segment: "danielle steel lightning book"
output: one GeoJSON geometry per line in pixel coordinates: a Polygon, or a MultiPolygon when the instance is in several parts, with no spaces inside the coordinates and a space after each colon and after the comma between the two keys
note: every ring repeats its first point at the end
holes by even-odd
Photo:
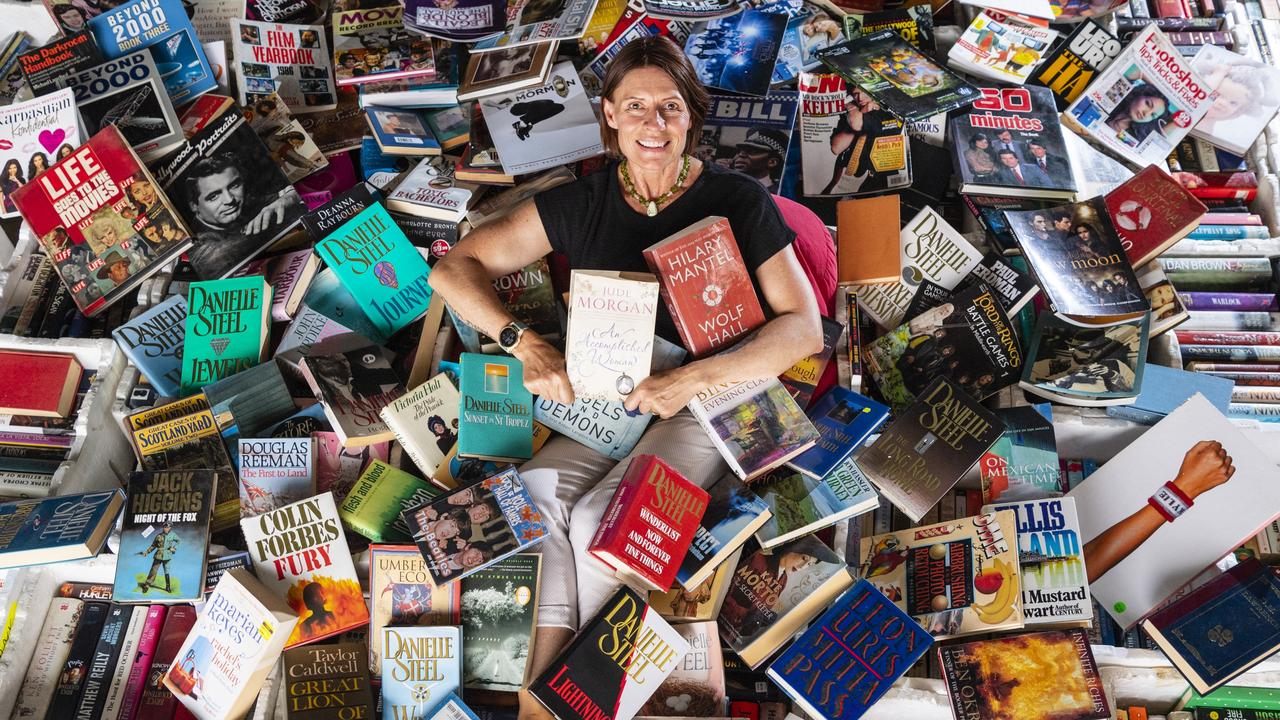
{"type": "Polygon", "coordinates": [[[209,384],[254,366],[262,361],[269,335],[270,319],[268,310],[272,289],[260,275],[212,281],[190,283],[187,299],[188,309],[182,357],[182,394],[190,394],[209,384]]]}
{"type": "Polygon", "coordinates": [[[1074,499],[1068,496],[1042,499],[1004,502],[982,507],[984,513],[1011,510],[1015,513],[1018,554],[1021,570],[1023,611],[1027,628],[1042,628],[1060,626],[1089,626],[1092,616],[1092,603],[1087,582],[1079,526],[1074,499]]]}
{"type": "Polygon", "coordinates": [[[463,628],[456,626],[417,626],[413,627],[388,627],[383,629],[381,677],[382,720],[412,720],[426,717],[429,711],[461,688],[463,672],[463,628]]]}
{"type": "Polygon", "coordinates": [[[659,284],[651,274],[611,271],[572,270],[571,275],[565,357],[569,377],[575,396],[621,402],[649,375],[659,291],[659,284]]]}
{"type": "Polygon", "coordinates": [[[749,481],[784,463],[813,446],[818,440],[819,432],[777,378],[765,379],[723,384],[698,392],[688,407],[735,474],[745,481],[749,481]]]}
{"type": "Polygon", "coordinates": [[[769,473],[752,484],[752,489],[769,509],[769,518],[754,534],[762,548],[768,549],[822,529],[841,521],[875,509],[881,501],[873,485],[852,459],[847,456],[820,480],[788,468],[780,468],[769,473]]]}
{"type": "Polygon", "coordinates": [[[147,49],[164,80],[165,88],[171,102],[177,107],[217,87],[217,78],[181,0],[133,0],[103,12],[89,20],[88,26],[105,58],[113,60],[138,50],[147,49]]]}
{"type": "Polygon", "coordinates": [[[293,647],[332,636],[367,623],[369,616],[331,492],[327,492],[258,516],[242,519],[241,526],[254,563],[255,574],[298,616],[298,623],[288,638],[287,647],[293,647]]]}
{"type": "Polygon", "coordinates": [[[514,692],[523,686],[530,653],[534,645],[542,555],[538,553],[521,553],[506,558],[445,587],[459,588],[463,631],[466,641],[463,650],[463,687],[473,689],[514,692]]]}
{"type": "Polygon", "coordinates": [[[362,347],[337,353],[304,357],[301,364],[305,378],[321,402],[332,429],[339,437],[344,447],[357,448],[393,439],[394,435],[379,415],[384,407],[405,393],[399,374],[391,364],[392,355],[380,345],[367,345],[362,347]]]}
{"type": "Polygon", "coordinates": [[[242,517],[258,515],[293,503],[315,494],[315,441],[312,437],[298,438],[249,438],[241,437],[238,442],[239,455],[238,459],[241,512],[242,517]]]}
{"type": "Polygon", "coordinates": [[[237,101],[246,108],[262,97],[274,93],[296,114],[310,113],[336,109],[337,105],[336,89],[333,80],[332,57],[328,49],[324,26],[261,22],[232,18],[230,22],[234,39],[234,68],[238,89],[237,101]]]}
{"type": "Polygon", "coordinates": [[[372,544],[369,551],[370,593],[369,659],[370,667],[381,667],[384,627],[438,626],[459,624],[461,583],[433,585],[426,574],[424,558],[414,545],[372,544]]]}
{"type": "Polygon", "coordinates": [[[676,578],[685,589],[694,590],[716,571],[717,567],[770,518],[772,513],[767,504],[753,492],[732,472],[727,472],[707,489],[709,500],[689,547],[677,570],[676,578]]]}
{"type": "Polygon", "coordinates": [[[164,470],[131,473],[128,488],[128,502],[124,513],[112,600],[119,603],[197,601],[203,599],[209,525],[218,477],[213,470],[164,470]]]}
{"type": "Polygon", "coordinates": [[[532,395],[523,383],[523,366],[518,359],[501,356],[464,353],[460,357],[461,373],[460,392],[462,400],[456,452],[459,457],[513,462],[533,457],[532,395]]]}
{"type": "Polygon", "coordinates": [[[125,500],[123,490],[115,490],[0,503],[0,569],[95,557],[102,549],[125,500]]]}
{"type": "Polygon", "coordinates": [[[182,360],[187,312],[187,302],[183,295],[175,294],[148,309],[112,331],[112,335],[116,342],[151,385],[164,397],[177,397],[181,395],[180,385],[182,360]]]}
{"type": "Polygon", "coordinates": [[[596,616],[587,622],[572,641],[530,685],[530,692],[557,717],[567,720],[589,720],[606,717],[627,720],[635,716],[664,679],[671,674],[689,649],[689,643],[646,604],[642,596],[624,585],[606,602],[596,616]]]}
{"type": "Polygon", "coordinates": [[[74,93],[67,88],[41,97],[0,108],[0,133],[8,140],[0,150],[0,191],[3,195],[3,205],[0,209],[0,217],[11,218],[19,215],[13,200],[14,192],[24,184],[34,180],[34,175],[51,166],[59,151],[64,145],[70,148],[78,147],[83,141],[77,116],[77,102],[74,93]]]}

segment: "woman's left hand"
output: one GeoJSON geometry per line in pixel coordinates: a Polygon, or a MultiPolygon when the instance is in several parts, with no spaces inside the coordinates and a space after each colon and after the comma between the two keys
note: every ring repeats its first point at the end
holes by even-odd
{"type": "Polygon", "coordinates": [[[624,403],[626,410],[657,414],[661,419],[671,417],[687,406],[697,392],[707,387],[695,362],[687,365],[653,374],[640,382],[624,403]]]}

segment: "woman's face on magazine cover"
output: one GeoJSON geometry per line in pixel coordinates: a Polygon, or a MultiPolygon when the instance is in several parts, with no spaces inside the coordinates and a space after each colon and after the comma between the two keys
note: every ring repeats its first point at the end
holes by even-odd
{"type": "Polygon", "coordinates": [[[1154,97],[1141,97],[1130,106],[1129,113],[1130,119],[1139,123],[1143,123],[1152,121],[1164,114],[1167,108],[1167,104],[1163,99],[1154,97]]]}
{"type": "Polygon", "coordinates": [[[1249,89],[1229,78],[1224,78],[1217,87],[1218,97],[1211,105],[1205,116],[1206,119],[1221,120],[1234,117],[1242,110],[1247,108],[1252,99],[1249,89]]]}

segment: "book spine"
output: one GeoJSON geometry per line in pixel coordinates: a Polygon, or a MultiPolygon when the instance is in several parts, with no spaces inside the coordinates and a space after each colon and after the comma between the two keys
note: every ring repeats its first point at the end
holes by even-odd
{"type": "Polygon", "coordinates": [[[426,457],[420,453],[416,444],[410,441],[411,436],[399,422],[399,417],[393,413],[387,411],[389,404],[381,414],[383,421],[392,432],[396,441],[409,456],[414,465],[423,473],[428,476],[433,474],[438,464],[429,463],[426,457]]]}
{"type": "Polygon", "coordinates": [[[1205,373],[1233,381],[1236,387],[1280,387],[1280,373],[1259,373],[1245,372],[1215,371],[1205,373]]]}
{"type": "Polygon", "coordinates": [[[118,720],[133,720],[138,709],[142,694],[145,689],[150,668],[154,659],[168,610],[166,605],[151,605],[146,616],[143,630],[137,646],[137,652],[129,668],[122,696],[118,720]]]}
{"type": "Polygon", "coordinates": [[[1218,309],[1242,311],[1280,311],[1280,304],[1275,293],[1189,292],[1180,292],[1179,296],[1187,310],[1209,310],[1218,309]]]}
{"type": "Polygon", "coordinates": [[[73,598],[56,600],[46,616],[37,648],[27,669],[10,720],[38,720],[43,717],[51,701],[60,673],[65,666],[76,630],[78,619],[83,611],[84,601],[73,598]]]}
{"type": "Polygon", "coordinates": [[[1136,16],[1128,18],[1117,17],[1117,32],[1121,34],[1121,39],[1126,40],[1125,34],[1139,32],[1147,26],[1153,24],[1167,32],[1190,31],[1217,31],[1223,26],[1220,18],[1195,17],[1191,18],[1152,18],[1148,16],[1140,17],[1136,16]]]}
{"type": "Polygon", "coordinates": [[[1250,187],[1192,187],[1187,189],[1190,194],[1198,199],[1205,200],[1238,200],[1251,203],[1257,196],[1257,185],[1250,187]]]}
{"type": "Polygon", "coordinates": [[[1280,422],[1280,404],[1266,403],[1233,403],[1229,403],[1227,417],[1234,418],[1252,419],[1263,422],[1280,422]]]}
{"type": "Polygon", "coordinates": [[[137,653],[138,646],[150,612],[149,607],[147,612],[142,612],[140,608],[133,611],[122,640],[118,656],[114,664],[109,668],[108,677],[109,684],[106,693],[106,699],[100,715],[101,720],[118,720],[122,707],[123,694],[133,662],[137,653]]]}
{"type": "Polygon", "coordinates": [[[1181,349],[1183,358],[1195,360],[1215,360],[1251,362],[1258,361],[1280,361],[1280,347],[1270,346],[1209,345],[1208,345],[1183,345],[1181,349]]]}
{"type": "Polygon", "coordinates": [[[13,332],[25,302],[30,295],[41,266],[45,261],[45,255],[36,253],[29,256],[23,269],[12,274],[7,282],[10,290],[8,303],[0,316],[0,334],[9,334],[13,332]]]}
{"type": "Polygon", "coordinates": [[[1280,403],[1280,388],[1260,386],[1233,387],[1231,398],[1232,403],[1266,403],[1271,404],[1280,403]]]}
{"type": "Polygon", "coordinates": [[[46,304],[50,296],[54,291],[59,279],[54,271],[52,262],[46,258],[37,272],[31,290],[24,304],[12,331],[16,336],[29,336],[31,325],[41,307],[46,304]]]}
{"type": "Polygon", "coordinates": [[[1136,18],[1150,18],[1152,17],[1150,8],[1146,0],[1129,0],[1128,7],[1132,15],[1136,18]]]}
{"type": "Polygon", "coordinates": [[[1265,311],[1189,311],[1189,317],[1180,328],[1184,330],[1243,331],[1267,331],[1275,329],[1280,325],[1280,313],[1265,311]]]}
{"type": "Polygon", "coordinates": [[[1221,363],[1196,361],[1187,363],[1185,368],[1190,371],[1216,374],[1220,372],[1225,373],[1280,373],[1280,363],[1259,364],[1233,363],[1221,363]]]}
{"type": "Polygon", "coordinates": [[[73,720],[99,720],[106,702],[107,691],[110,680],[109,674],[118,659],[124,637],[133,613],[133,606],[113,605],[104,626],[84,680],[84,687],[73,720]]]}
{"type": "Polygon", "coordinates": [[[622,524],[621,518],[624,513],[634,501],[635,490],[642,475],[638,473],[633,475],[629,466],[607,512],[600,524],[590,546],[592,550],[616,550],[616,536],[622,524]]]}
{"type": "Polygon", "coordinates": [[[1202,224],[1187,235],[1185,239],[1270,239],[1270,232],[1265,226],[1202,224]]]}
{"type": "Polygon", "coordinates": [[[170,720],[174,715],[174,710],[178,705],[177,697],[159,682],[152,683],[149,679],[163,677],[176,656],[196,620],[195,610],[190,606],[180,605],[171,607],[165,620],[164,627],[149,669],[147,673],[148,682],[144,682],[144,689],[134,716],[135,720],[170,720]]]}
{"type": "Polygon", "coordinates": [[[1177,329],[1174,334],[1180,343],[1195,345],[1225,345],[1258,346],[1280,346],[1280,332],[1205,331],[1177,329]]]}

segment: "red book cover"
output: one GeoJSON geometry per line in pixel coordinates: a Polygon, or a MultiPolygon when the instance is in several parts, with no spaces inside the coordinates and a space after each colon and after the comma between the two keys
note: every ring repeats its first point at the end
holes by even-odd
{"type": "Polygon", "coordinates": [[[588,551],[598,559],[656,591],[667,592],[671,587],[709,503],[708,493],[682,476],[658,457],[651,455],[637,455],[630,463],[588,551]]]}
{"type": "Polygon", "coordinates": [[[1205,205],[1180,185],[1177,180],[1153,164],[1146,168],[1104,197],[1106,205],[1127,256],[1133,267],[1141,267],[1196,228],[1207,211],[1205,205]]]}
{"type": "Polygon", "coordinates": [[[15,191],[12,196],[17,209],[31,227],[83,315],[92,317],[120,298],[193,244],[189,232],[157,183],[115,126],[109,125],[48,170],[15,191]]]}
{"type": "Polygon", "coordinates": [[[121,700],[118,720],[133,720],[148,679],[151,667],[167,617],[168,606],[159,604],[149,606],[142,633],[136,651],[135,659],[129,671],[121,700]]]}
{"type": "Polygon", "coordinates": [[[1236,200],[1251,201],[1256,197],[1258,184],[1256,175],[1250,171],[1226,171],[1224,172],[1180,172],[1175,174],[1175,178],[1194,196],[1201,199],[1220,200],[1236,200]]]}
{"type": "Polygon", "coordinates": [[[1199,345],[1232,345],[1255,346],[1280,346],[1280,332],[1215,331],[1201,330],[1176,330],[1175,335],[1180,344],[1199,345]]]}
{"type": "Polygon", "coordinates": [[[766,319],[727,218],[711,216],[647,248],[644,253],[647,264],[659,279],[660,293],[676,325],[684,345],[693,357],[702,357],[728,347],[735,340],[763,324],[766,319]]]}
{"type": "Polygon", "coordinates": [[[0,383],[0,413],[44,417],[65,417],[72,408],[83,370],[74,356],[63,354],[27,352],[6,350],[0,352],[0,377],[8,380],[0,383]]]}
{"type": "Polygon", "coordinates": [[[180,115],[179,120],[185,137],[189,138],[201,130],[211,121],[220,115],[234,104],[234,100],[230,97],[213,94],[205,94],[190,103],[180,115]]]}
{"type": "Polygon", "coordinates": [[[1159,17],[1171,17],[1184,18],[1191,17],[1185,4],[1185,0],[1154,0],[1153,6],[1156,12],[1159,17]]]}
{"type": "Polygon", "coordinates": [[[176,605],[169,608],[152,660],[148,669],[144,689],[136,709],[134,720],[171,720],[179,704],[176,696],[160,682],[172,663],[195,622],[196,614],[194,607],[187,605],[176,605]]]}

